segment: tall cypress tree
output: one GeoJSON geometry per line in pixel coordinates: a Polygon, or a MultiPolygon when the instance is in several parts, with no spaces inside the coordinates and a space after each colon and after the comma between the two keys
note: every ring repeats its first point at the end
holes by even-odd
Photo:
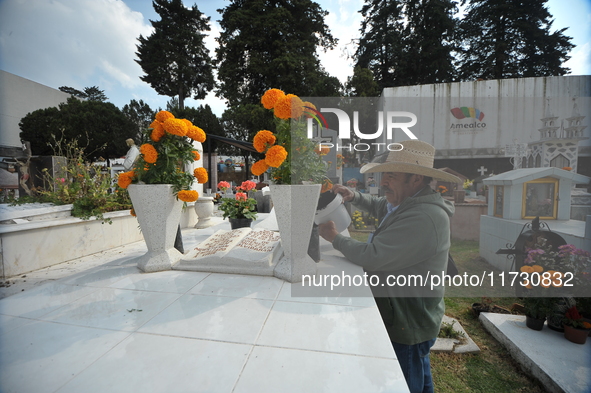
{"type": "Polygon", "coordinates": [[[193,96],[194,99],[202,99],[214,88],[213,63],[204,42],[205,32],[210,30],[209,22],[210,18],[203,15],[194,4],[191,9],[185,8],[181,0],[153,0],[154,9],[161,17],[161,21],[150,21],[154,29],[154,33],[146,38],[140,35],[136,61],[142,68],[146,75],[142,76],[142,80],[150,84],[159,94],[171,97],[178,96],[180,110],[184,109],[184,99],[193,96]]]}
{"type": "Polygon", "coordinates": [[[571,38],[564,35],[565,28],[551,32],[553,20],[545,4],[547,0],[523,0],[518,2],[510,0],[471,0],[466,10],[467,14],[461,22],[459,33],[463,39],[463,50],[460,59],[460,79],[465,80],[472,80],[477,78],[496,79],[561,75],[567,74],[570,70],[561,64],[569,59],[568,52],[575,46],[570,42],[571,38]]]}

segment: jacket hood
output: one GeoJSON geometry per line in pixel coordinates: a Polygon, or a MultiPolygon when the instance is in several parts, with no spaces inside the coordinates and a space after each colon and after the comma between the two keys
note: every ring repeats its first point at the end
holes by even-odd
{"type": "Polygon", "coordinates": [[[433,204],[438,206],[442,208],[447,214],[450,218],[454,214],[455,210],[454,204],[450,201],[443,198],[440,193],[433,190],[430,186],[426,186],[423,190],[421,190],[417,196],[408,198],[400,205],[399,210],[403,211],[416,204],[425,203],[433,204]]]}

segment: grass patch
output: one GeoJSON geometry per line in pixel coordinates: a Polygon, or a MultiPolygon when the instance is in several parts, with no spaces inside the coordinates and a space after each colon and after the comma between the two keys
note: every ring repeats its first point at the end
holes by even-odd
{"type": "MultiPolygon", "coordinates": [[[[546,391],[539,383],[522,372],[519,365],[513,360],[508,352],[481,324],[471,309],[471,304],[483,301],[482,297],[458,297],[448,296],[450,291],[446,290],[446,315],[455,318],[459,322],[470,337],[480,347],[481,352],[477,354],[432,353],[430,357],[435,387],[437,392],[503,392],[542,393],[546,391]]],[[[484,270],[498,272],[479,256],[478,242],[472,241],[452,241],[452,246],[450,251],[453,256],[460,273],[479,274],[484,270]]],[[[491,297],[487,299],[493,304],[510,309],[513,303],[519,302],[515,297],[491,297]]]]}
{"type": "MultiPolygon", "coordinates": [[[[432,353],[430,357],[435,387],[436,392],[495,393],[501,392],[542,393],[547,392],[538,382],[521,371],[520,367],[511,357],[507,350],[493,337],[484,328],[472,311],[471,304],[484,301],[476,290],[474,296],[452,296],[454,292],[446,290],[446,315],[455,318],[459,322],[470,337],[480,347],[481,352],[477,354],[432,353]]],[[[482,274],[482,270],[498,272],[479,256],[479,246],[477,241],[452,241],[451,253],[461,274],[465,272],[469,274],[482,274]]],[[[515,297],[495,297],[492,291],[488,300],[493,304],[510,309],[513,303],[519,302],[515,297]]],[[[365,242],[368,234],[351,231],[351,237],[365,242]]],[[[471,293],[462,291],[463,295],[471,293]]]]}

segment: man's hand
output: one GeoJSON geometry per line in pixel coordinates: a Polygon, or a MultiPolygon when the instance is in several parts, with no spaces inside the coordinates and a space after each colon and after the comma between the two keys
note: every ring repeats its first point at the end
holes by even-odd
{"type": "Polygon", "coordinates": [[[338,234],[335,224],[332,220],[322,224],[319,224],[318,229],[319,235],[331,243],[332,243],[334,239],[338,234]]]}
{"type": "Polygon", "coordinates": [[[345,186],[339,184],[335,184],[332,188],[331,191],[334,193],[338,193],[342,195],[343,201],[347,202],[352,201],[355,195],[353,191],[349,188],[345,186]]]}

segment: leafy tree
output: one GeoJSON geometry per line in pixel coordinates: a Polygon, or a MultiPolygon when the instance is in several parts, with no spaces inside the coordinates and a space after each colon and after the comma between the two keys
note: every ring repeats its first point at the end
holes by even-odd
{"type": "Polygon", "coordinates": [[[210,18],[203,15],[195,4],[191,9],[185,8],[181,0],[153,0],[154,9],[161,17],[161,21],[151,21],[154,30],[153,34],[146,38],[140,35],[136,61],[142,68],[146,75],[142,76],[142,80],[150,84],[159,94],[171,97],[178,96],[180,110],[184,108],[184,99],[192,96],[196,99],[203,99],[214,86],[213,69],[213,64],[208,51],[204,43],[205,32],[210,30],[209,22],[210,18]]]}
{"type": "Polygon", "coordinates": [[[84,88],[84,92],[87,100],[93,101],[106,102],[108,99],[103,90],[101,90],[96,86],[91,86],[93,87],[88,87],[84,88]]]}
{"type": "Polygon", "coordinates": [[[377,84],[374,78],[372,71],[366,68],[356,67],[354,69],[353,75],[347,79],[346,90],[348,96],[357,97],[376,97],[380,95],[377,84]]]}
{"type": "MultiPolygon", "coordinates": [[[[263,129],[271,130],[275,129],[275,125],[272,112],[265,109],[262,105],[258,104],[246,104],[230,107],[222,114],[222,124],[226,137],[242,141],[252,141],[255,133],[263,129]]],[[[217,144],[219,153],[226,155],[247,155],[247,152],[227,144],[217,144]]]]}
{"type": "Polygon", "coordinates": [[[18,124],[21,130],[20,135],[21,140],[30,142],[32,155],[48,156],[53,155],[53,150],[49,144],[52,141],[49,136],[54,135],[59,138],[63,131],[63,124],[61,118],[61,112],[56,106],[44,109],[39,109],[27,114],[18,124]]]}
{"type": "MultiPolygon", "coordinates": [[[[211,135],[226,136],[220,120],[213,112],[210,106],[206,104],[205,106],[201,105],[197,108],[193,108],[191,107],[187,108],[183,111],[178,110],[174,112],[176,118],[182,118],[190,120],[195,125],[203,129],[207,136],[211,135]]],[[[212,151],[215,151],[217,146],[220,146],[213,138],[211,141],[212,151]]],[[[203,144],[204,152],[208,152],[208,147],[211,142],[206,140],[203,144]]]]}
{"type": "Polygon", "coordinates": [[[217,60],[219,65],[218,76],[220,87],[218,94],[228,100],[230,108],[242,104],[259,104],[262,94],[270,88],[278,88],[290,93],[302,96],[310,96],[317,91],[325,95],[337,95],[340,84],[336,78],[332,78],[321,68],[316,49],[333,49],[337,41],[331,34],[323,19],[328,14],[317,3],[310,0],[232,0],[228,6],[221,10],[222,16],[220,23],[222,31],[218,40],[219,45],[216,51],[217,60]]]}
{"type": "Polygon", "coordinates": [[[84,99],[93,101],[106,102],[108,99],[106,95],[104,94],[104,90],[100,90],[97,86],[85,87],[83,91],[78,90],[74,88],[67,86],[58,87],[60,91],[70,94],[76,97],[84,99]]]}
{"type": "Polygon", "coordinates": [[[122,157],[128,149],[124,141],[136,131],[136,127],[114,104],[97,101],[83,101],[72,97],[65,103],[60,104],[58,108],[49,108],[35,111],[26,115],[19,124],[21,131],[20,136],[21,140],[31,142],[33,154],[44,155],[54,154],[48,144],[54,140],[52,136],[65,142],[74,141],[84,150],[85,156],[89,159],[122,157]]]}
{"type": "Polygon", "coordinates": [[[495,79],[562,75],[567,74],[571,70],[561,65],[569,58],[568,53],[574,46],[571,42],[571,37],[564,36],[565,28],[552,32],[552,22],[551,15],[545,5],[546,0],[524,0],[519,2],[508,0],[471,0],[466,10],[467,14],[460,24],[460,34],[463,39],[463,49],[460,60],[460,77],[464,80],[473,80],[477,78],[495,79]]]}
{"type": "Polygon", "coordinates": [[[136,127],[136,132],[128,137],[135,139],[136,144],[142,144],[148,141],[144,140],[145,136],[144,130],[147,129],[153,120],[156,112],[151,109],[150,106],[140,99],[139,102],[133,99],[123,107],[122,112],[136,127]]]}
{"type": "Polygon", "coordinates": [[[84,92],[76,89],[72,87],[66,86],[62,86],[58,88],[60,89],[59,90],[68,94],[70,94],[76,97],[82,98],[86,98],[86,96],[84,92]]]}

